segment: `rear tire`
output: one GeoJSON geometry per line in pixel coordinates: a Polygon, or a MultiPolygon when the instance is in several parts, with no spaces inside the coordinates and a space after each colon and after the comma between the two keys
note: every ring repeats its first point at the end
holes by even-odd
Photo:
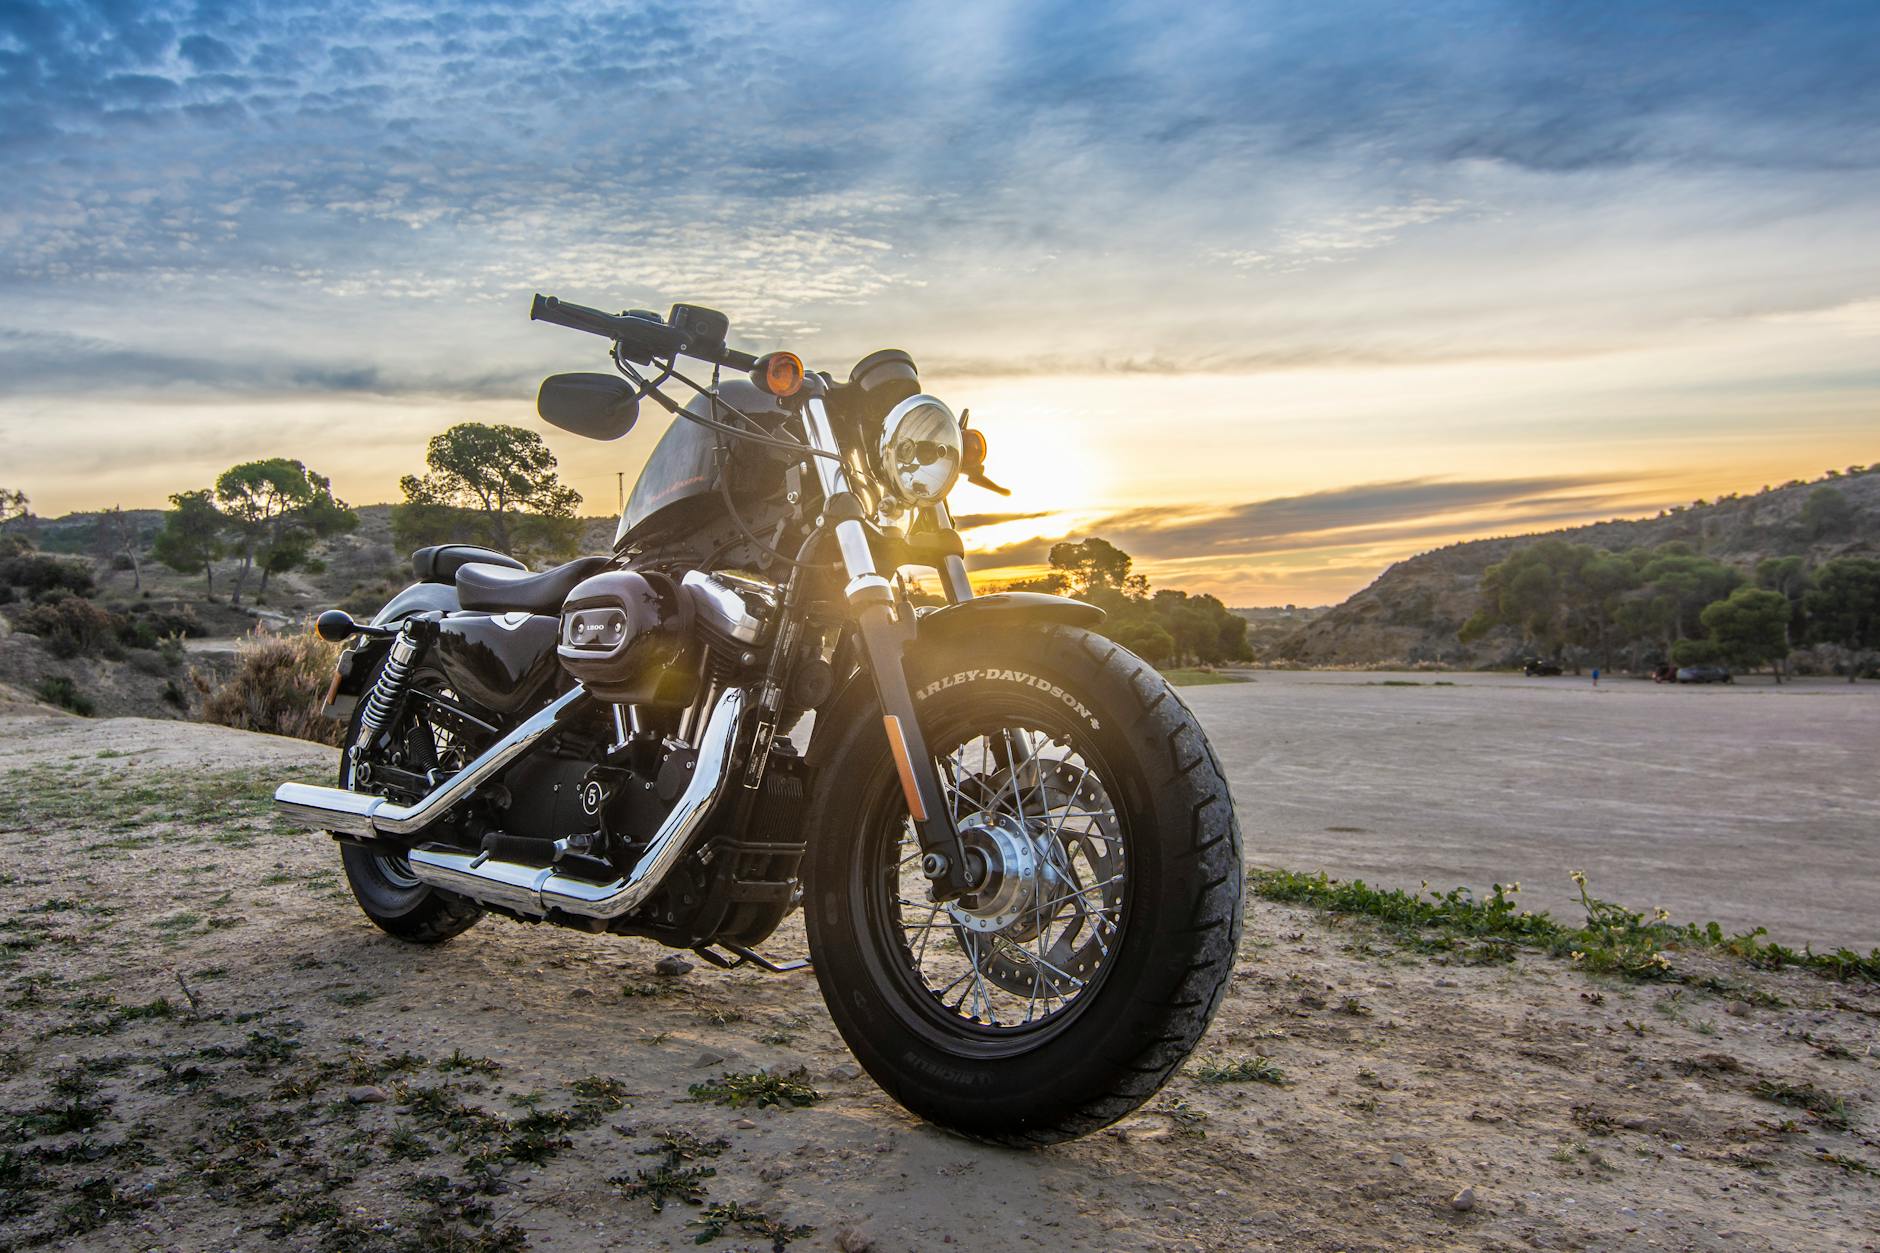
{"type": "MultiPolygon", "coordinates": [[[[1046,945],[1052,931],[1022,909],[970,928],[946,911],[909,924],[908,906],[924,911],[924,881],[909,866],[905,804],[875,709],[843,726],[822,770],[808,830],[815,832],[806,878],[807,930],[816,973],[832,1017],[860,1063],[893,1098],[927,1120],[984,1140],[1018,1146],[1044,1145],[1088,1134],[1128,1114],[1153,1095],[1192,1052],[1225,994],[1241,934],[1242,840],[1223,773],[1197,722],[1157,671],[1115,643],[1082,629],[1028,627],[991,639],[921,648],[908,654],[908,675],[924,734],[937,757],[952,753],[950,805],[989,814],[1002,787],[1040,798],[1012,805],[1039,864],[1076,840],[1071,816],[1081,794],[1115,825],[1099,833],[1094,816],[1077,816],[1094,839],[1077,875],[1037,881],[1053,894],[1102,874],[1123,881],[1114,897],[1081,885],[1073,895],[1102,905],[1077,944],[1046,945]],[[1012,726],[1027,727],[1025,756],[1050,765],[1030,775],[984,768],[969,778],[954,743],[994,744],[1012,726]],[[928,965],[969,962],[975,978],[984,959],[982,991],[951,1006],[928,965]],[[1056,784],[1055,799],[1041,779],[1079,776],[1101,785],[1056,784]],[[1027,976],[1057,985],[1040,1006],[1035,981],[1026,1004],[1027,976]],[[911,927],[940,938],[933,954],[917,946],[911,927]],[[1027,966],[1034,943],[1041,960],[1027,966]]],[[[1061,909],[1071,895],[1029,898],[1061,909]]]]}
{"type": "MultiPolygon", "coordinates": [[[[484,910],[469,900],[419,882],[411,875],[404,857],[393,848],[383,852],[352,843],[340,844],[342,863],[350,889],[363,913],[384,932],[406,942],[424,945],[443,944],[481,920],[484,910]]],[[[342,752],[338,783],[341,788],[353,789],[351,747],[360,732],[360,717],[366,703],[362,698],[354,712],[342,752]]],[[[362,690],[369,692],[385,662],[382,658],[362,690]]],[[[412,676],[413,683],[425,682],[426,672],[420,670],[412,676]]]]}

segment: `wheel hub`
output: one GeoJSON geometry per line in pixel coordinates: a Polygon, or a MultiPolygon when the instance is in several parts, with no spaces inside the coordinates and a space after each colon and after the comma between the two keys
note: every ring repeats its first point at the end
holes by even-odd
{"type": "Polygon", "coordinates": [[[959,826],[960,838],[968,856],[984,866],[984,878],[977,891],[947,905],[948,911],[960,926],[977,933],[1011,932],[1030,916],[1041,895],[1046,867],[1025,827],[1008,815],[980,814],[970,816],[959,826]]]}

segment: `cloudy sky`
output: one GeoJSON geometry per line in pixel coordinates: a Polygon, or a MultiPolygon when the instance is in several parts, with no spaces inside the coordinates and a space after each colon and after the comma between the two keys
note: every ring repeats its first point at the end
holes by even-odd
{"type": "MultiPolygon", "coordinates": [[[[458,419],[531,423],[534,382],[551,370],[603,368],[596,341],[525,320],[534,290],[619,309],[699,302],[726,310],[744,347],[788,346],[839,374],[869,349],[907,347],[933,389],[984,424],[1009,501],[964,487],[955,499],[987,569],[1022,570],[1054,536],[1100,532],[1134,553],[1156,582],[1214,591],[1233,604],[1336,601],[1399,557],[1449,541],[1632,513],[1880,458],[1880,16],[1874,3],[1377,3],[821,5],[569,3],[11,2],[0,6],[0,484],[26,489],[42,514],[115,503],[150,507],[250,456],[301,457],[355,504],[391,499],[431,433],[458,419]]],[[[568,479],[605,513],[662,426],[651,420],[615,446],[552,436],[568,479]]]]}

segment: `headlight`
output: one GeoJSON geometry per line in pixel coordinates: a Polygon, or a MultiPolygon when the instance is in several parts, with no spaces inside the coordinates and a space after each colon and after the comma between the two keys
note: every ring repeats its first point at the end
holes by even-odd
{"type": "Polygon", "coordinates": [[[930,395],[917,394],[897,404],[885,417],[879,451],[879,466],[890,490],[905,503],[917,506],[931,505],[945,497],[955,483],[960,472],[962,440],[960,423],[944,404],[930,395]]]}

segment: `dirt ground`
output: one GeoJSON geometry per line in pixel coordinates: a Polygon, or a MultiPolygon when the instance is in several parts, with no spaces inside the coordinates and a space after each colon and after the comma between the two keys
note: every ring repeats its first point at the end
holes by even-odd
{"type": "MultiPolygon", "coordinates": [[[[1880,989],[1679,956],[1710,988],[1600,980],[1544,955],[1479,967],[1423,958],[1372,927],[1254,900],[1231,995],[1197,1057],[1147,1109],[1104,1134],[1041,1152],[988,1149],[912,1120],[859,1072],[826,1018],[811,974],[655,973],[656,945],[489,920],[442,949],[405,948],[372,929],[346,895],[330,842],[278,826],[266,802],[276,780],[330,774],[329,749],[192,724],[16,715],[0,720],[0,1247],[114,1249],[509,1249],[711,1248],[968,1249],[1874,1249],[1880,1240],[1880,989]],[[801,1076],[822,1098],[801,1107],[728,1107],[688,1096],[691,1085],[761,1070],[801,1076]],[[647,1182],[704,1195],[653,1208],[647,1182]]],[[[1261,791],[1236,779],[1252,849],[1263,849],[1261,791]]],[[[795,921],[765,946],[779,956],[803,951],[795,921]]],[[[1193,693],[1238,699],[1275,689],[1262,685],[1193,693]]],[[[1220,709],[1195,699],[1213,728],[1220,709]]]]}
{"type": "Polygon", "coordinates": [[[1765,925],[1780,943],[1871,950],[1880,943],[1880,799],[1873,782],[1880,751],[1880,685],[1816,677],[1775,686],[1766,676],[1745,677],[1732,686],[1678,687],[1631,679],[1537,678],[1501,674],[1262,672],[1250,683],[1183,689],[1225,764],[1254,862],[1408,888],[1519,881],[1536,908],[1572,913],[1571,869],[1585,869],[1596,892],[1638,908],[1665,907],[1680,921],[1716,919],[1732,931],[1765,925]]]}

